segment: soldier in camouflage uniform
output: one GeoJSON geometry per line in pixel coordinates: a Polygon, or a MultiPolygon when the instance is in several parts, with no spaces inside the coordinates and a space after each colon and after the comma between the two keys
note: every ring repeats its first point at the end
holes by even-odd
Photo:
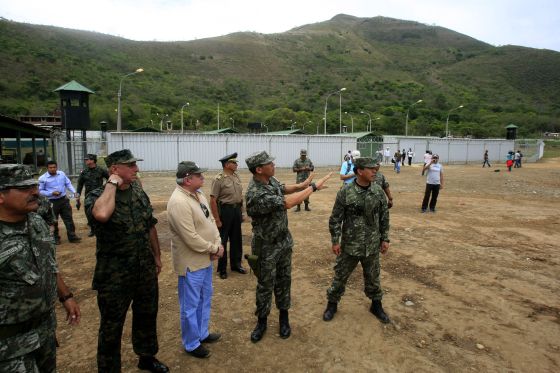
{"type": "Polygon", "coordinates": [[[51,203],[46,196],[39,195],[38,202],[38,208],[36,212],[43,218],[49,227],[53,231],[56,220],[51,203]]]}
{"type": "Polygon", "coordinates": [[[251,336],[251,342],[257,342],[262,339],[267,327],[267,317],[270,312],[272,300],[272,293],[274,292],[277,307],[280,311],[280,337],[287,338],[291,335],[291,329],[289,323],[288,310],[290,306],[292,237],[288,229],[287,209],[299,204],[313,192],[322,189],[324,184],[331,174],[324,177],[316,183],[311,183],[313,174],[301,183],[292,185],[281,184],[274,176],[275,172],[274,158],[268,155],[264,150],[251,155],[246,159],[246,163],[253,176],[248,186],[246,194],[246,205],[247,213],[252,219],[252,254],[258,257],[257,264],[256,314],[259,320],[251,336]]]}
{"type": "Polygon", "coordinates": [[[383,293],[380,284],[380,272],[379,253],[386,253],[389,247],[389,214],[386,199],[381,188],[374,182],[376,171],[376,163],[370,158],[356,158],[354,170],[357,176],[356,180],[338,192],[329,221],[329,226],[332,242],[332,250],[337,256],[336,263],[334,268],[335,274],[332,284],[327,291],[328,304],[323,316],[324,321],[331,321],[337,311],[337,305],[345,291],[345,286],[350,275],[360,261],[362,266],[364,279],[365,295],[373,301],[370,310],[382,323],[389,323],[390,319],[383,310],[381,301],[383,293]]]}
{"type": "Polygon", "coordinates": [[[80,322],[80,309],[58,271],[55,255],[54,241],[45,222],[35,211],[38,207],[38,182],[34,180],[31,173],[23,165],[7,164],[0,167],[0,373],[56,372],[56,344],[55,331],[56,327],[55,302],[57,295],[67,311],[67,319],[72,325],[80,322]]]}
{"type": "MultiPolygon", "coordinates": [[[[104,181],[108,179],[109,175],[106,169],[97,166],[97,154],[87,154],[85,160],[86,168],[82,170],[78,178],[77,186],[76,205],[79,210],[80,204],[80,196],[85,185],[85,198],[93,190],[102,186],[104,181]]],[[[90,226],[90,231],[87,237],[92,237],[94,234],[91,228],[91,223],[88,219],[88,226],[90,226]]]]}
{"type": "MultiPolygon", "coordinates": [[[[293,168],[293,172],[296,172],[296,183],[300,183],[306,180],[309,176],[312,171],[314,171],[314,166],[311,160],[307,158],[307,149],[301,149],[300,153],[300,157],[294,161],[293,168]]],[[[304,200],[305,207],[305,211],[311,211],[309,207],[309,197],[304,200]]],[[[298,204],[295,211],[297,212],[301,211],[300,204],[298,204]]]]}
{"type": "Polygon", "coordinates": [[[158,221],[154,217],[149,198],[135,180],[138,169],[135,158],[129,150],[125,149],[109,154],[106,159],[106,163],[109,168],[110,176],[105,186],[92,191],[86,196],[85,205],[86,214],[92,223],[97,240],[96,253],[96,264],[93,281],[93,289],[97,291],[97,299],[100,312],[100,321],[97,358],[99,372],[121,372],[121,341],[122,331],[128,309],[132,302],[132,342],[134,351],[139,357],[138,368],[155,372],[168,372],[168,368],[155,358],[158,348],[156,325],[158,308],[158,281],[157,277],[161,270],[160,249],[155,225],[158,221]]]}

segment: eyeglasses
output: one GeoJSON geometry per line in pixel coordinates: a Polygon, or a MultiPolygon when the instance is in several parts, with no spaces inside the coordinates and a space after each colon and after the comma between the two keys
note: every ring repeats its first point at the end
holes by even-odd
{"type": "Polygon", "coordinates": [[[206,217],[207,218],[209,217],[210,213],[207,207],[202,203],[200,203],[200,206],[206,217]]]}

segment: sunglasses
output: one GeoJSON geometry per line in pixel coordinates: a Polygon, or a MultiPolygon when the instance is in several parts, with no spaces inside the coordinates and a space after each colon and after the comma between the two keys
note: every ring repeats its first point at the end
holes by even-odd
{"type": "Polygon", "coordinates": [[[206,217],[207,218],[209,217],[210,213],[207,207],[202,203],[200,203],[200,206],[206,217]]]}

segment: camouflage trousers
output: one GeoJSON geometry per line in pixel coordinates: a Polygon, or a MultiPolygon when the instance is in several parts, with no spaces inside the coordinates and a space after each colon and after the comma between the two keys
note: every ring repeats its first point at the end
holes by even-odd
{"type": "Polygon", "coordinates": [[[330,287],[327,291],[327,296],[328,302],[338,303],[345,291],[346,284],[349,277],[360,261],[362,266],[364,282],[364,291],[367,297],[373,300],[381,300],[383,294],[380,283],[380,272],[379,253],[364,257],[353,256],[348,254],[343,251],[337,258],[334,268],[335,273],[333,281],[330,287]]]}
{"type": "MultiPolygon", "coordinates": [[[[56,373],[56,338],[55,334],[56,324],[53,313],[52,317],[40,325],[35,331],[38,338],[38,343],[40,347],[26,354],[5,360],[0,361],[0,372],[5,373],[56,373]]],[[[30,346],[22,346],[22,348],[26,348],[30,346]]],[[[23,343],[28,343],[28,340],[23,343]]]]}
{"type": "Polygon", "coordinates": [[[107,288],[98,289],[97,301],[100,312],[100,323],[98,339],[98,348],[97,359],[99,372],[108,373],[121,372],[121,342],[123,327],[128,310],[132,302],[132,342],[134,352],[140,356],[155,356],[158,350],[157,329],[156,331],[158,306],[158,288],[157,277],[145,274],[138,274],[136,283],[119,284],[119,286],[113,285],[107,288]]]}
{"type": "Polygon", "coordinates": [[[292,246],[284,247],[281,244],[277,246],[267,245],[261,248],[259,257],[260,273],[258,280],[256,291],[256,310],[255,314],[259,317],[267,317],[271,310],[272,298],[272,293],[274,292],[276,307],[281,310],[289,310],[291,303],[291,268],[292,246]]]}

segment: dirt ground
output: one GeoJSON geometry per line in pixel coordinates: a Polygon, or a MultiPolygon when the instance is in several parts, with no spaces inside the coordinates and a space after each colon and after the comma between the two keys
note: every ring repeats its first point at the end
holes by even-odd
{"type": "MultiPolygon", "coordinates": [[[[425,181],[420,175],[420,166],[405,167],[396,175],[389,166],[381,168],[391,184],[395,205],[391,210],[391,248],[382,259],[382,285],[385,292],[384,307],[394,322],[384,326],[367,311],[371,302],[364,296],[361,269],[357,268],[351,277],[335,318],[328,323],[321,320],[326,303],[326,291],[332,279],[335,256],[331,253],[327,221],[340,183],[335,173],[329,188],[312,195],[312,212],[289,212],[290,228],[294,238],[291,322],[292,335],[287,341],[278,337],[278,312],[274,307],[269,319],[269,328],[263,340],[255,345],[248,338],[255,324],[255,276],[232,273],[226,281],[215,277],[211,330],[223,333],[223,340],[210,346],[213,356],[202,361],[183,353],[180,340],[176,277],[172,272],[166,204],[174,186],[173,174],[142,174],[143,183],[156,211],[164,268],[159,278],[160,290],[158,329],[160,349],[158,355],[174,372],[202,371],[347,372],[560,372],[560,218],[560,162],[560,158],[527,165],[508,174],[502,164],[488,169],[473,165],[445,166],[445,186],[440,195],[436,213],[420,214],[420,207],[425,181]]],[[[59,266],[77,297],[83,314],[81,326],[71,328],[63,322],[63,310],[58,306],[59,328],[58,366],[60,372],[96,372],[97,333],[99,319],[95,292],[90,289],[95,259],[95,238],[88,238],[83,211],[73,212],[83,243],[75,246],[64,241],[58,248],[59,266]]],[[[132,350],[129,313],[122,340],[122,364],[124,372],[137,372],[137,360],[132,350]]],[[[249,223],[243,223],[244,252],[249,252],[251,230],[249,223]]],[[[291,170],[279,169],[276,177],[291,184],[295,178],[291,170]]],[[[211,179],[216,172],[208,172],[205,193],[209,190],[211,179]]],[[[240,172],[245,186],[250,178],[247,170],[240,172]]],[[[319,169],[317,175],[323,175],[328,169],[319,169]]]]}

